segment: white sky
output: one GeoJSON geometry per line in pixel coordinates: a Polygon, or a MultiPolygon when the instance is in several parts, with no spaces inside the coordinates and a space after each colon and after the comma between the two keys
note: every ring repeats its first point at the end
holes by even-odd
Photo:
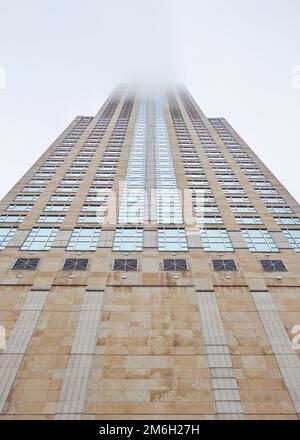
{"type": "Polygon", "coordinates": [[[0,140],[1,152],[0,199],[9,190],[68,124],[79,114],[94,115],[117,83],[136,80],[182,82],[187,86],[207,115],[225,117],[258,154],[296,198],[300,201],[299,167],[300,117],[300,0],[70,0],[0,0],[0,140]]]}

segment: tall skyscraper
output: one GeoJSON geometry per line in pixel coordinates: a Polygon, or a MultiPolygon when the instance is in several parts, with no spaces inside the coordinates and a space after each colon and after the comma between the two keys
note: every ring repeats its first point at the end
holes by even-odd
{"type": "Polygon", "coordinates": [[[169,418],[174,419],[298,419],[300,414],[300,311],[300,206],[224,118],[207,119],[185,87],[178,86],[155,93],[129,86],[119,86],[95,117],[78,116],[6,196],[0,204],[0,317],[2,348],[0,356],[0,419],[38,418],[53,419],[169,418]]]}

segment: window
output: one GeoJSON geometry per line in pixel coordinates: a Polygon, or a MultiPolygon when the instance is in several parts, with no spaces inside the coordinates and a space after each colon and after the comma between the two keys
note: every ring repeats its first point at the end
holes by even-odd
{"type": "Polygon", "coordinates": [[[104,213],[107,209],[107,207],[102,205],[84,205],[81,210],[83,212],[100,212],[104,213]]]}
{"type": "Polygon", "coordinates": [[[15,201],[21,201],[30,202],[34,202],[38,200],[39,199],[39,195],[18,195],[17,197],[16,195],[15,201]]]}
{"type": "Polygon", "coordinates": [[[40,193],[44,191],[46,187],[44,186],[25,186],[22,190],[22,192],[30,192],[35,193],[39,192],[40,193]]]}
{"type": "Polygon", "coordinates": [[[231,209],[233,213],[247,213],[256,212],[256,211],[255,207],[251,206],[231,206],[231,209]]]}
{"type": "Polygon", "coordinates": [[[215,271],[237,271],[237,268],[234,260],[213,260],[213,267],[215,271]]]}
{"type": "Polygon", "coordinates": [[[287,270],[284,264],[281,260],[261,260],[261,264],[264,271],[269,272],[286,272],[287,270]]]}
{"type": "Polygon", "coordinates": [[[245,194],[245,192],[243,188],[223,188],[223,192],[226,194],[245,194]]]}
{"type": "Polygon", "coordinates": [[[67,212],[69,210],[70,206],[71,205],[58,205],[48,204],[50,205],[46,205],[44,209],[45,212],[67,212]]]}
{"type": "Polygon", "coordinates": [[[289,207],[282,207],[272,206],[268,206],[267,208],[270,213],[281,214],[292,214],[294,213],[292,209],[289,207]]]}
{"type": "Polygon", "coordinates": [[[65,216],[61,215],[56,215],[58,216],[52,215],[43,215],[41,216],[40,216],[37,222],[38,223],[63,223],[65,219],[65,216]]]}
{"type": "Polygon", "coordinates": [[[53,243],[59,230],[58,228],[33,228],[26,239],[20,250],[30,250],[43,251],[50,250],[53,243]]]}
{"type": "Polygon", "coordinates": [[[235,217],[237,223],[240,224],[263,224],[263,223],[260,217],[235,217]]]}
{"type": "Polygon", "coordinates": [[[71,187],[73,186],[67,187],[59,186],[58,188],[57,186],[56,192],[59,193],[73,193],[78,191],[79,187],[73,187],[75,186],[71,187]]]}
{"type": "Polygon", "coordinates": [[[136,271],[137,269],[137,260],[135,259],[117,259],[114,261],[114,265],[113,270],[116,271],[136,271]]]}
{"type": "Polygon", "coordinates": [[[78,219],[77,223],[94,224],[102,224],[104,221],[104,217],[102,216],[83,215],[82,215],[78,217],[78,219]]]}
{"type": "Polygon", "coordinates": [[[274,218],[277,223],[277,224],[282,225],[287,225],[300,224],[300,218],[296,217],[276,217],[274,218]]]}
{"type": "Polygon", "coordinates": [[[88,264],[89,259],[66,259],[65,262],[63,269],[63,270],[70,271],[74,270],[75,271],[83,271],[87,270],[88,264]]]}
{"type": "Polygon", "coordinates": [[[10,241],[17,229],[18,228],[0,228],[0,250],[4,250],[7,245],[8,245],[10,241]]]}
{"type": "Polygon", "coordinates": [[[284,235],[285,235],[289,242],[296,250],[300,250],[300,230],[283,230],[284,235]]]}
{"type": "Polygon", "coordinates": [[[50,201],[59,202],[69,202],[74,200],[74,195],[53,195],[50,200],[50,201]]]}
{"type": "Polygon", "coordinates": [[[261,201],[264,203],[274,203],[283,204],[287,202],[281,197],[261,197],[261,201]]]}
{"type": "Polygon", "coordinates": [[[21,212],[23,211],[28,212],[32,210],[33,205],[20,205],[12,204],[7,207],[6,211],[12,212],[13,211],[17,212],[21,212]]]}
{"type": "Polygon", "coordinates": [[[232,252],[233,250],[232,244],[227,231],[224,229],[205,229],[200,231],[205,252],[206,251],[220,252],[225,251],[232,252]]]}
{"type": "Polygon", "coordinates": [[[249,203],[250,201],[248,197],[226,197],[227,202],[230,203],[249,203]]]}
{"type": "Polygon", "coordinates": [[[137,228],[127,228],[122,229],[116,229],[114,242],[113,249],[115,251],[143,251],[143,229],[137,228]]]}
{"type": "Polygon", "coordinates": [[[187,242],[186,233],[185,229],[158,229],[158,242],[160,251],[165,251],[184,252],[188,251],[188,247],[187,242]]]}
{"type": "Polygon", "coordinates": [[[255,229],[242,229],[242,233],[247,244],[250,250],[254,252],[278,252],[278,249],[267,230],[255,229]]]}
{"type": "Polygon", "coordinates": [[[265,187],[272,186],[271,182],[267,181],[252,181],[250,182],[254,185],[252,186],[261,187],[265,187]]]}
{"type": "Polygon", "coordinates": [[[275,189],[255,189],[256,193],[260,195],[274,195],[278,194],[278,191],[275,189]]]}
{"type": "Polygon", "coordinates": [[[197,223],[201,225],[205,224],[209,225],[210,224],[223,224],[223,218],[220,216],[216,216],[212,217],[197,217],[197,223]]]}
{"type": "Polygon", "coordinates": [[[13,270],[36,270],[40,260],[38,259],[17,259],[13,267],[13,270]]]}
{"type": "Polygon", "coordinates": [[[76,228],[73,232],[68,245],[67,250],[78,251],[94,251],[97,249],[97,245],[101,234],[101,229],[93,228],[76,228]]]}
{"type": "Polygon", "coordinates": [[[179,260],[174,259],[170,260],[171,259],[165,259],[164,262],[164,271],[179,271],[184,272],[188,270],[187,268],[187,264],[186,260],[182,259],[177,259],[179,260]]]}
{"type": "Polygon", "coordinates": [[[20,215],[1,215],[0,218],[0,223],[22,223],[26,218],[26,216],[20,215]]]}

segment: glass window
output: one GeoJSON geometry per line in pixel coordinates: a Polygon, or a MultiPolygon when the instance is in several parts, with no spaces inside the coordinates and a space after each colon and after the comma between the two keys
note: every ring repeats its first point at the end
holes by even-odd
{"type": "Polygon", "coordinates": [[[270,213],[281,214],[292,214],[295,212],[289,207],[284,207],[272,206],[268,206],[267,208],[270,213]]]}
{"type": "Polygon", "coordinates": [[[17,230],[17,228],[0,228],[0,250],[4,250],[6,246],[7,246],[14,234],[17,230]]]}
{"type": "Polygon", "coordinates": [[[12,204],[7,207],[6,211],[12,212],[13,211],[17,212],[21,212],[23,211],[28,212],[32,210],[33,205],[18,205],[12,204]]]}
{"type": "Polygon", "coordinates": [[[40,261],[39,259],[17,259],[12,269],[13,270],[36,270],[38,265],[40,261]]]}
{"type": "Polygon", "coordinates": [[[104,217],[99,215],[97,216],[96,214],[95,216],[91,215],[80,215],[78,218],[78,219],[77,223],[96,224],[102,224],[104,221],[104,217]]]}
{"type": "Polygon", "coordinates": [[[114,251],[143,251],[143,229],[139,228],[126,228],[122,229],[116,229],[113,248],[114,251]]]}
{"type": "Polygon", "coordinates": [[[58,228],[33,228],[27,237],[21,249],[24,250],[33,250],[37,251],[50,250],[53,243],[59,230],[58,228]]]}
{"type": "Polygon", "coordinates": [[[50,200],[50,201],[57,202],[69,202],[74,200],[74,195],[53,195],[50,200]]]}
{"type": "Polygon", "coordinates": [[[35,193],[39,192],[40,193],[44,191],[46,187],[44,186],[25,186],[22,191],[23,192],[30,192],[35,193]]]}
{"type": "Polygon", "coordinates": [[[50,205],[46,205],[44,209],[45,212],[65,212],[69,210],[70,206],[71,205],[56,205],[48,204],[50,205]]]}
{"type": "Polygon", "coordinates": [[[260,217],[235,217],[236,220],[238,224],[263,224],[263,223],[260,217]]]}
{"type": "Polygon", "coordinates": [[[287,270],[282,260],[261,260],[261,264],[264,271],[269,272],[286,272],[287,270]]]}
{"type": "Polygon", "coordinates": [[[71,187],[65,187],[59,186],[58,188],[57,186],[56,192],[58,193],[62,192],[63,193],[73,193],[78,191],[79,187],[75,187],[69,186],[71,187]]]}
{"type": "Polygon", "coordinates": [[[283,204],[287,202],[281,197],[261,197],[261,201],[264,203],[274,203],[283,204]]]}
{"type": "Polygon", "coordinates": [[[159,250],[162,251],[186,252],[188,249],[186,233],[185,229],[158,229],[158,238],[159,250]]]}
{"type": "Polygon", "coordinates": [[[277,223],[277,224],[282,225],[287,225],[300,224],[300,218],[296,217],[276,217],[274,218],[277,223]]]}
{"type": "Polygon", "coordinates": [[[18,195],[17,197],[16,195],[15,201],[19,201],[34,202],[38,200],[39,196],[40,195],[18,195]]]}
{"type": "Polygon", "coordinates": [[[224,229],[204,229],[200,231],[200,232],[205,251],[221,252],[224,251],[233,252],[233,247],[227,231],[224,229]]]}
{"type": "Polygon", "coordinates": [[[197,223],[202,225],[205,224],[207,225],[212,224],[223,224],[223,218],[220,216],[216,216],[212,217],[197,217],[197,223]]]}
{"type": "Polygon", "coordinates": [[[256,211],[255,207],[251,206],[231,206],[231,209],[233,213],[247,213],[256,212],[256,211]]]}
{"type": "Polygon", "coordinates": [[[247,244],[250,250],[254,252],[279,252],[277,247],[267,230],[255,229],[242,229],[242,233],[247,244]]]}
{"type": "Polygon", "coordinates": [[[26,216],[22,215],[1,215],[0,218],[0,223],[22,223],[26,218],[26,216]]]}
{"type": "Polygon", "coordinates": [[[65,216],[61,215],[56,215],[58,216],[52,215],[44,215],[40,216],[37,222],[40,223],[63,223],[65,216]]]}
{"type": "Polygon", "coordinates": [[[285,235],[289,242],[296,250],[300,251],[300,230],[283,230],[284,235],[285,235]]]}
{"type": "Polygon", "coordinates": [[[93,228],[76,228],[73,232],[68,245],[67,250],[78,251],[94,251],[97,249],[97,245],[101,234],[101,229],[93,228]]]}

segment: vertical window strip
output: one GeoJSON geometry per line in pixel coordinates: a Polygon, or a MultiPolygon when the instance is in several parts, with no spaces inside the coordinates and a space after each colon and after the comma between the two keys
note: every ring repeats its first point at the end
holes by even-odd
{"type": "Polygon", "coordinates": [[[124,224],[140,224],[144,222],[145,187],[146,183],[145,175],[146,171],[147,127],[147,98],[143,97],[141,101],[131,148],[128,164],[120,206],[119,218],[118,222],[124,224]]]}
{"type": "Polygon", "coordinates": [[[157,97],[155,101],[156,118],[156,122],[155,126],[156,130],[155,136],[156,142],[156,172],[157,194],[157,216],[159,224],[182,224],[183,220],[181,203],[178,190],[176,177],[167,128],[161,98],[157,97]]]}

